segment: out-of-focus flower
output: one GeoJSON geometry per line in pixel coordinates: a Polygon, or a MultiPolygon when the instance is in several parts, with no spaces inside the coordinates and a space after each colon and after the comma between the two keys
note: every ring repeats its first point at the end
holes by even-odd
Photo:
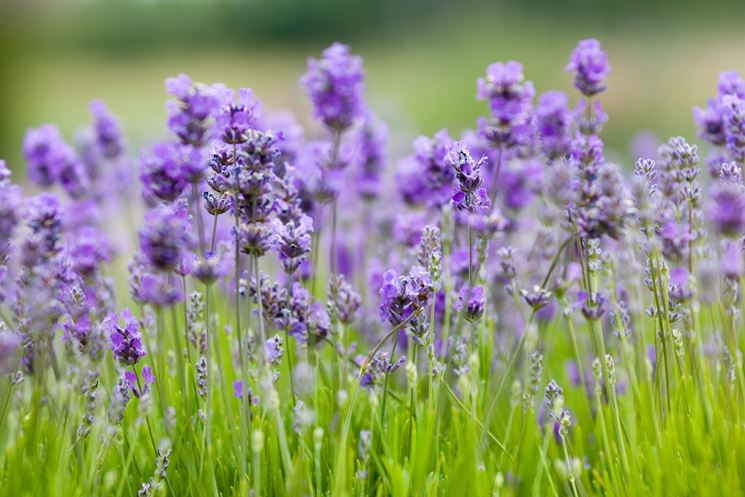
{"type": "Polygon", "coordinates": [[[569,62],[565,69],[568,72],[574,73],[574,84],[576,88],[586,96],[590,97],[605,90],[606,89],[605,80],[611,69],[607,57],[607,53],[602,49],[598,40],[594,39],[587,39],[579,42],[570,57],[569,62]]]}
{"type": "Polygon", "coordinates": [[[329,128],[338,132],[344,131],[350,127],[357,118],[361,117],[364,109],[363,93],[364,87],[364,78],[363,63],[361,58],[352,54],[349,46],[339,43],[335,43],[323,51],[321,59],[309,58],[308,63],[308,70],[301,80],[309,94],[313,107],[315,117],[321,121],[329,128]]]}

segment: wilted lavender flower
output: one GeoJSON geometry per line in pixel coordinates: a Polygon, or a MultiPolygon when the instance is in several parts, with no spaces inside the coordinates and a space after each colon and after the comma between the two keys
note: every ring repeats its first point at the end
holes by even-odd
{"type": "Polygon", "coordinates": [[[574,72],[574,84],[576,88],[586,96],[590,97],[605,90],[605,80],[611,69],[607,59],[607,53],[602,49],[597,39],[587,39],[579,42],[570,57],[569,62],[565,69],[568,72],[574,72]]]}
{"type": "Polygon", "coordinates": [[[308,63],[308,71],[300,81],[307,90],[313,104],[315,117],[320,120],[329,128],[338,132],[342,132],[350,127],[354,121],[362,115],[364,108],[363,94],[364,84],[364,75],[362,58],[352,55],[349,46],[337,42],[324,50],[321,59],[309,58],[308,63]]]}
{"type": "Polygon", "coordinates": [[[361,297],[351,286],[346,280],[343,274],[335,274],[330,277],[328,292],[328,307],[333,316],[339,319],[342,324],[350,324],[356,319],[358,311],[362,303],[361,297]]]}
{"type": "Polygon", "coordinates": [[[139,230],[138,234],[142,252],[150,263],[157,269],[165,271],[173,270],[182,260],[192,241],[190,234],[190,219],[185,201],[169,205],[162,205],[147,212],[145,218],[145,226],[139,230]]]}
{"type": "Polygon", "coordinates": [[[465,319],[470,322],[478,321],[483,316],[486,302],[483,287],[476,287],[472,288],[464,285],[459,294],[456,303],[456,308],[458,312],[462,312],[465,319]]]}
{"type": "Polygon", "coordinates": [[[570,126],[571,122],[568,109],[568,98],[565,93],[557,91],[547,91],[540,96],[536,110],[536,124],[542,151],[550,160],[555,160],[566,155],[569,149],[569,143],[571,139],[570,126]]]}
{"type": "Polygon", "coordinates": [[[104,319],[103,326],[109,332],[111,344],[111,349],[115,358],[124,366],[130,366],[136,364],[146,353],[144,345],[142,341],[137,320],[128,308],[124,308],[118,317],[115,313],[110,314],[104,319]],[[119,317],[124,322],[124,326],[119,326],[119,317]]]}
{"type": "Polygon", "coordinates": [[[270,226],[273,233],[273,239],[275,248],[278,253],[280,261],[285,272],[289,274],[293,274],[307,257],[307,255],[310,251],[311,237],[313,230],[313,222],[310,217],[299,212],[297,216],[284,222],[278,218],[273,218],[270,222],[270,226]]]}

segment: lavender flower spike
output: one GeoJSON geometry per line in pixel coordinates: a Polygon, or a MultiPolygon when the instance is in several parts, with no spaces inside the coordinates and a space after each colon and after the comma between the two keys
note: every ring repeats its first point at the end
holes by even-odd
{"type": "Polygon", "coordinates": [[[115,358],[124,366],[131,366],[137,363],[146,353],[139,329],[137,320],[127,307],[120,314],[121,319],[124,323],[124,327],[119,325],[119,317],[114,313],[110,314],[104,319],[103,326],[109,333],[111,345],[111,349],[115,358]]]}
{"type": "Polygon", "coordinates": [[[606,89],[605,80],[611,69],[607,59],[607,53],[602,49],[598,40],[594,39],[587,39],[579,42],[570,57],[569,62],[565,69],[568,72],[574,72],[574,85],[585,96],[590,97],[596,94],[600,93],[606,89]]]}
{"type": "Polygon", "coordinates": [[[364,75],[362,58],[352,55],[349,46],[337,42],[324,50],[320,60],[311,58],[308,62],[308,71],[300,81],[306,88],[312,101],[315,117],[320,120],[329,128],[338,132],[348,129],[356,119],[362,116],[364,109],[363,93],[364,85],[364,75]]]}

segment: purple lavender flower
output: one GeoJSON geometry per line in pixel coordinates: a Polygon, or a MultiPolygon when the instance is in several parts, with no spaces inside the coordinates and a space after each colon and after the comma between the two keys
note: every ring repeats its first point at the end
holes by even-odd
{"type": "Polygon", "coordinates": [[[250,223],[241,223],[239,227],[233,229],[233,234],[242,253],[253,256],[260,257],[266,254],[274,244],[274,234],[268,224],[259,222],[252,222],[250,223]]]}
{"type": "Polygon", "coordinates": [[[26,214],[27,224],[32,232],[32,237],[35,243],[38,243],[42,256],[49,257],[58,253],[61,249],[59,242],[62,231],[62,215],[60,202],[56,196],[46,193],[33,198],[28,201],[28,209],[26,214]]]}
{"type": "Polygon", "coordinates": [[[381,174],[387,165],[386,147],[388,136],[388,130],[385,124],[369,111],[365,115],[364,120],[353,138],[357,145],[357,156],[355,161],[358,165],[358,171],[356,175],[356,185],[360,195],[364,200],[371,201],[379,196],[381,174]]]}
{"type": "Polygon", "coordinates": [[[356,318],[362,302],[361,297],[351,286],[346,280],[343,274],[332,275],[329,282],[328,295],[328,307],[336,318],[343,324],[351,324],[356,318]]]}
{"type": "Polygon", "coordinates": [[[151,265],[157,269],[164,271],[171,271],[181,262],[186,250],[190,248],[192,241],[190,234],[190,218],[188,214],[187,207],[184,202],[160,206],[147,212],[145,218],[145,226],[138,231],[141,250],[151,265]]]}
{"type": "Polygon", "coordinates": [[[401,184],[400,189],[404,194],[409,187],[414,188],[420,188],[423,181],[423,190],[418,195],[422,202],[438,207],[445,203],[451,195],[455,176],[452,167],[445,161],[448,151],[454,143],[445,128],[435,134],[433,138],[422,136],[417,137],[413,144],[414,151],[413,174],[420,176],[418,181],[414,178],[399,178],[400,183],[410,179],[414,181],[408,185],[401,184]]]}
{"type": "Polygon", "coordinates": [[[732,95],[726,95],[721,99],[721,103],[723,110],[723,123],[726,140],[726,147],[732,159],[742,165],[745,161],[745,99],[740,98],[732,95]]]}
{"type": "Polygon", "coordinates": [[[442,250],[441,233],[439,228],[428,225],[421,230],[421,237],[417,259],[417,263],[422,267],[426,268],[429,273],[432,280],[436,285],[439,282],[442,271],[442,250]]]}
{"type": "Polygon", "coordinates": [[[140,176],[143,187],[143,194],[152,206],[156,199],[166,202],[173,202],[181,195],[192,178],[192,174],[190,174],[191,164],[199,164],[202,160],[200,155],[196,149],[169,143],[158,143],[147,153],[143,153],[140,164],[140,176]]]}
{"type": "Polygon", "coordinates": [[[417,314],[428,306],[433,296],[434,286],[428,272],[420,266],[413,266],[408,276],[399,276],[396,271],[391,269],[384,274],[383,283],[379,291],[381,297],[380,306],[381,319],[395,326],[400,324],[414,314],[417,314]]]}
{"type": "Polygon", "coordinates": [[[717,181],[711,190],[706,208],[707,217],[716,231],[726,236],[738,236],[742,234],[745,229],[745,191],[742,185],[726,181],[717,181]]]}
{"type": "Polygon", "coordinates": [[[493,64],[488,67],[486,77],[478,80],[477,99],[482,100],[489,100],[491,114],[494,121],[491,125],[501,131],[505,136],[516,127],[526,124],[531,119],[532,100],[535,94],[532,82],[525,81],[522,64],[515,61],[509,61],[505,63],[499,62],[493,64]]]}
{"type": "Polygon", "coordinates": [[[111,260],[111,252],[108,240],[105,235],[93,226],[84,226],[73,234],[69,242],[67,251],[74,270],[83,277],[89,277],[95,274],[102,263],[111,260]]]}
{"type": "Polygon", "coordinates": [[[69,147],[65,142],[56,125],[46,124],[34,129],[29,129],[23,139],[23,152],[28,164],[28,177],[31,182],[40,186],[50,186],[58,180],[61,172],[70,157],[71,151],[69,147]]]}
{"type": "Polygon", "coordinates": [[[313,230],[313,222],[311,218],[304,214],[300,213],[298,217],[284,222],[277,218],[273,218],[270,222],[270,226],[273,233],[273,239],[279,258],[284,270],[288,274],[293,274],[307,257],[307,255],[310,251],[311,237],[313,230]]]}
{"type": "Polygon", "coordinates": [[[633,204],[624,184],[622,176],[617,166],[610,164],[601,164],[595,174],[591,173],[591,169],[585,169],[581,176],[580,197],[577,207],[577,224],[585,239],[598,238],[605,234],[615,239],[619,238],[623,229],[633,213],[633,204]]]}
{"type": "Polygon", "coordinates": [[[221,244],[217,251],[210,251],[205,253],[203,257],[198,257],[194,262],[191,275],[202,283],[209,285],[221,278],[227,276],[232,268],[232,265],[229,257],[227,257],[227,245],[221,244]]]}
{"type": "Polygon", "coordinates": [[[118,157],[124,152],[124,141],[120,124],[117,118],[111,114],[104,102],[100,100],[95,100],[89,103],[89,109],[93,117],[93,133],[95,138],[95,142],[102,156],[107,159],[113,159],[118,157]]]}
{"type": "Polygon", "coordinates": [[[229,98],[227,91],[222,85],[207,86],[199,83],[193,83],[187,75],[181,74],[175,77],[167,79],[165,83],[167,93],[176,98],[167,102],[168,118],[168,127],[179,139],[181,143],[198,147],[203,146],[208,138],[210,118],[214,117],[221,105],[226,104],[225,100],[229,98]]]}
{"type": "Polygon", "coordinates": [[[583,315],[587,320],[594,321],[601,319],[607,309],[607,298],[602,294],[598,292],[594,292],[590,294],[581,290],[577,295],[577,306],[579,306],[583,315]]]}
{"type": "Polygon", "coordinates": [[[267,339],[264,345],[264,349],[265,357],[268,363],[275,366],[279,364],[284,353],[283,346],[284,342],[283,338],[278,335],[274,335],[276,336],[267,339]]]}
{"type": "Polygon", "coordinates": [[[10,179],[11,175],[10,171],[7,167],[5,161],[0,160],[0,266],[3,266],[6,258],[9,254],[10,245],[13,233],[21,217],[22,196],[20,188],[12,183],[10,179]]]}
{"type": "MultiPolygon", "coordinates": [[[[365,387],[372,387],[380,384],[386,376],[395,373],[406,361],[406,356],[401,356],[397,361],[393,362],[388,352],[377,352],[367,366],[360,379],[360,386],[365,387]]],[[[362,366],[363,358],[359,357],[355,360],[362,366]]]]}
{"type": "Polygon", "coordinates": [[[464,285],[459,293],[456,303],[456,308],[458,312],[462,312],[465,319],[470,322],[478,321],[483,316],[485,308],[486,301],[483,287],[476,287],[472,288],[466,285],[464,285]]]}
{"type": "Polygon", "coordinates": [[[175,284],[170,275],[155,268],[149,263],[147,257],[139,250],[133,257],[128,267],[130,292],[134,301],[141,304],[149,304],[158,307],[168,307],[184,300],[184,295],[180,284],[175,284]]]}
{"type": "Polygon", "coordinates": [[[605,90],[605,79],[610,72],[611,68],[607,59],[607,53],[602,49],[598,40],[594,39],[587,39],[579,42],[570,57],[569,62],[565,69],[568,72],[574,72],[574,84],[576,88],[586,96],[590,97],[605,90]]]}
{"type": "Polygon", "coordinates": [[[715,99],[708,99],[706,109],[695,107],[693,111],[694,119],[699,130],[697,135],[701,138],[716,146],[723,146],[726,142],[726,136],[724,132],[724,124],[722,118],[723,112],[719,100],[715,99]]]}
{"type": "Polygon", "coordinates": [[[535,311],[547,305],[552,297],[552,293],[542,288],[538,285],[534,285],[531,290],[523,289],[519,291],[525,300],[533,309],[535,311]]]}
{"type": "Polygon", "coordinates": [[[21,344],[20,338],[16,334],[6,331],[0,330],[0,372],[5,373],[9,373],[11,369],[15,366],[15,360],[17,356],[18,349],[21,344]]]}
{"type": "Polygon", "coordinates": [[[720,271],[726,278],[735,279],[739,279],[745,272],[745,262],[743,258],[742,244],[740,242],[728,241],[725,244],[720,261],[720,271]]]}
{"type": "Polygon", "coordinates": [[[142,392],[140,389],[138,379],[136,372],[130,371],[128,370],[124,372],[124,377],[136,398],[140,398],[150,392],[150,388],[155,382],[155,378],[149,365],[142,368],[142,392]]]}
{"type": "Polygon", "coordinates": [[[324,50],[320,60],[312,58],[308,60],[308,71],[300,81],[306,87],[314,108],[314,116],[325,124],[329,129],[341,132],[349,128],[357,118],[362,116],[365,105],[363,100],[364,80],[363,62],[361,58],[352,54],[348,46],[337,42],[324,50]]]}
{"type": "Polygon", "coordinates": [[[452,168],[458,183],[458,190],[452,195],[451,204],[458,210],[473,213],[490,208],[490,202],[483,184],[483,180],[480,171],[482,160],[476,162],[471,158],[470,153],[463,142],[456,142],[449,149],[445,159],[445,164],[452,168]]]}
{"type": "Polygon", "coordinates": [[[565,93],[557,91],[547,91],[540,96],[536,110],[536,126],[543,153],[552,161],[564,156],[568,153],[571,137],[569,132],[570,124],[570,118],[568,108],[568,98],[565,93]]]}
{"type": "Polygon", "coordinates": [[[215,126],[218,133],[224,143],[232,145],[243,143],[247,140],[246,133],[255,127],[260,114],[260,104],[255,98],[252,90],[248,88],[239,88],[236,101],[234,90],[230,89],[225,90],[223,98],[224,102],[217,115],[215,126]]]}
{"type": "Polygon", "coordinates": [[[118,316],[114,313],[108,315],[103,322],[104,327],[109,333],[111,345],[111,349],[115,358],[124,366],[131,366],[137,363],[146,353],[140,334],[137,320],[128,308],[124,308],[118,316]],[[119,325],[120,316],[125,326],[119,325]]]}
{"type": "MultiPolygon", "coordinates": [[[[705,109],[695,107],[693,111],[695,121],[699,129],[699,136],[715,146],[722,146],[726,144],[728,139],[727,125],[725,122],[725,114],[727,110],[723,99],[728,98],[736,100],[741,100],[745,99],[745,82],[740,78],[739,74],[733,71],[720,73],[717,98],[711,99],[707,101],[707,105],[705,109]]],[[[737,123],[731,122],[731,124],[736,131],[737,123]]]]}

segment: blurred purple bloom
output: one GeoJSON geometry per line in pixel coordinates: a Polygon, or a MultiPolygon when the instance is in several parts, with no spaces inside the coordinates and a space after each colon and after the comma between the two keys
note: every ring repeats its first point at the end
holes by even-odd
{"type": "Polygon", "coordinates": [[[742,185],[720,180],[715,183],[710,192],[706,210],[707,217],[716,231],[724,235],[733,237],[741,235],[745,229],[745,190],[742,185]]]}
{"type": "Polygon", "coordinates": [[[587,39],[579,42],[570,57],[569,62],[565,69],[568,72],[574,73],[574,84],[576,88],[586,96],[590,97],[605,90],[605,79],[610,72],[611,68],[607,59],[607,53],[602,49],[597,39],[587,39]]]}
{"type": "Polygon", "coordinates": [[[489,137],[491,142],[507,143],[509,134],[530,122],[531,117],[532,103],[535,92],[532,82],[525,81],[522,64],[515,61],[509,61],[505,63],[499,62],[493,64],[488,67],[486,77],[478,80],[477,99],[482,100],[488,100],[492,118],[489,127],[494,130],[489,137]]]}
{"type": "Polygon", "coordinates": [[[153,205],[158,200],[166,202],[173,202],[182,194],[191,180],[197,175],[201,178],[201,174],[194,171],[200,167],[204,169],[203,159],[196,148],[168,143],[158,143],[148,152],[142,154],[140,165],[140,176],[143,188],[143,195],[149,204],[153,205]]]}
{"type": "Polygon", "coordinates": [[[191,247],[192,241],[190,234],[190,218],[185,202],[160,206],[147,212],[145,218],[145,224],[138,232],[141,249],[148,261],[156,268],[163,271],[169,271],[175,269],[185,255],[185,251],[191,247]]]}
{"type": "Polygon", "coordinates": [[[570,117],[568,107],[568,98],[565,93],[557,91],[549,91],[540,95],[536,111],[536,124],[542,151],[549,159],[554,160],[567,154],[571,137],[570,132],[570,117]]]}
{"type": "Polygon", "coordinates": [[[364,110],[363,92],[364,86],[364,78],[363,63],[360,57],[352,55],[349,46],[336,42],[323,51],[321,59],[309,58],[308,63],[308,70],[301,80],[309,94],[314,110],[314,116],[321,121],[329,128],[338,132],[348,129],[357,118],[361,117],[364,110]]]}
{"type": "Polygon", "coordinates": [[[117,118],[111,114],[104,102],[100,100],[95,100],[89,103],[89,109],[93,117],[93,133],[95,138],[95,142],[102,156],[107,159],[113,159],[118,157],[124,152],[124,140],[120,124],[117,118]]]}
{"type": "Polygon", "coordinates": [[[72,154],[72,150],[65,142],[58,128],[51,124],[46,124],[34,129],[29,129],[24,136],[23,145],[23,152],[28,165],[28,177],[31,182],[40,186],[50,186],[58,180],[62,170],[72,154]]]}

